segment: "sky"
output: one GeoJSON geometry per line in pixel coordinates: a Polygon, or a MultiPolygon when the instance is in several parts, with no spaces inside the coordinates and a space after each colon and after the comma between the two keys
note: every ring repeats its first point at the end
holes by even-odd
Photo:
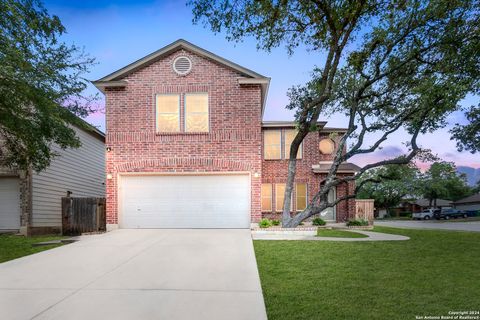
{"type": "MultiPolygon", "coordinates": [[[[271,78],[264,120],[293,120],[293,112],[284,108],[288,103],[286,92],[291,86],[303,84],[309,80],[311,71],[315,65],[321,65],[325,55],[319,52],[310,52],[300,46],[291,57],[283,46],[268,52],[257,50],[255,39],[248,38],[239,43],[228,42],[223,34],[215,34],[201,24],[193,25],[191,9],[183,1],[119,0],[115,1],[95,0],[47,0],[43,3],[50,13],[59,16],[67,31],[64,40],[85,48],[86,52],[96,59],[96,63],[86,77],[90,80],[96,80],[121,68],[128,64],[181,38],[245,67],[271,78]]],[[[457,151],[448,131],[455,123],[465,123],[466,119],[461,111],[449,115],[447,127],[429,134],[421,136],[418,141],[421,147],[430,149],[443,160],[455,162],[457,166],[465,166],[480,168],[480,155],[457,151]]],[[[405,152],[404,142],[408,140],[408,135],[400,131],[383,144],[383,148],[374,153],[357,157],[351,160],[360,165],[396,156],[405,152]]],[[[99,112],[89,116],[86,120],[104,131],[104,113],[99,112]]],[[[345,116],[337,115],[326,119],[319,119],[328,121],[328,126],[341,127],[347,124],[345,116]]],[[[468,97],[461,103],[467,106],[478,103],[478,97],[468,97]]],[[[98,93],[97,89],[91,85],[88,89],[88,93],[98,93]]],[[[105,105],[101,99],[100,104],[105,105]]]]}

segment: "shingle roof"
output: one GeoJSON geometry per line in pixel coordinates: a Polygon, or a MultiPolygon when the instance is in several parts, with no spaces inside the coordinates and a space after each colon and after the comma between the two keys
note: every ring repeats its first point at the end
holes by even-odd
{"type": "MultiPolygon", "coordinates": [[[[413,202],[415,204],[422,207],[426,207],[430,206],[430,200],[428,199],[419,199],[413,202]]],[[[436,202],[436,204],[438,207],[442,207],[449,206],[452,204],[452,201],[443,199],[437,199],[436,202]]],[[[435,201],[432,201],[432,206],[435,202],[435,201]]]]}
{"type": "Polygon", "coordinates": [[[468,203],[480,203],[480,193],[478,193],[465,198],[459,200],[454,202],[455,204],[468,203]]]}

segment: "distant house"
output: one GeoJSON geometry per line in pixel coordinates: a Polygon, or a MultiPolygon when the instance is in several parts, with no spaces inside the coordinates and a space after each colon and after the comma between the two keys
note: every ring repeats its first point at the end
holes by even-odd
{"type": "Polygon", "coordinates": [[[432,200],[431,204],[430,206],[430,201],[431,200],[423,198],[425,199],[419,199],[413,202],[412,205],[412,211],[410,212],[419,212],[425,209],[432,208],[430,207],[443,208],[452,207],[452,203],[450,200],[440,199],[436,199],[436,201],[432,200]]]}
{"type": "Polygon", "coordinates": [[[456,209],[463,210],[480,210],[480,193],[478,193],[454,202],[453,204],[456,209]]]}
{"type": "Polygon", "coordinates": [[[0,231],[13,231],[28,235],[46,233],[57,233],[61,231],[62,222],[61,205],[61,198],[70,195],[74,197],[105,197],[105,137],[103,133],[93,128],[91,130],[74,128],[82,146],[76,149],[69,148],[64,150],[57,146],[52,149],[59,155],[53,159],[49,167],[38,174],[32,170],[23,171],[0,167],[0,231]]]}
{"type": "MultiPolygon", "coordinates": [[[[400,216],[404,213],[411,213],[420,212],[424,210],[435,206],[435,201],[432,201],[432,205],[430,207],[430,200],[425,198],[424,199],[410,200],[403,200],[398,207],[391,209],[391,214],[398,216],[400,216]]],[[[436,208],[448,208],[452,207],[452,202],[448,200],[442,199],[436,199],[436,208]]],[[[381,217],[381,212],[378,216],[381,217]]]]}

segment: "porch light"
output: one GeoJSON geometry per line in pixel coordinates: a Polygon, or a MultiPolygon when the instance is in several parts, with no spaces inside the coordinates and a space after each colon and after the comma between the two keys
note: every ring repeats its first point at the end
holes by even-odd
{"type": "Polygon", "coordinates": [[[108,180],[112,179],[113,178],[112,174],[108,173],[110,174],[106,174],[108,175],[106,176],[108,180]]]}

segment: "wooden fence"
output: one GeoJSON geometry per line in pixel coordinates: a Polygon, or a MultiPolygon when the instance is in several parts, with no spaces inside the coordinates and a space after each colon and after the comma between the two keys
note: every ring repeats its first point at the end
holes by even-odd
{"type": "Polygon", "coordinates": [[[62,200],[62,233],[65,235],[78,235],[82,233],[89,232],[106,231],[106,221],[105,198],[80,198],[64,197],[62,200]]]}
{"type": "Polygon", "coordinates": [[[373,224],[374,216],[374,199],[356,199],[355,202],[356,204],[355,219],[360,219],[367,220],[371,226],[373,224]]]}

